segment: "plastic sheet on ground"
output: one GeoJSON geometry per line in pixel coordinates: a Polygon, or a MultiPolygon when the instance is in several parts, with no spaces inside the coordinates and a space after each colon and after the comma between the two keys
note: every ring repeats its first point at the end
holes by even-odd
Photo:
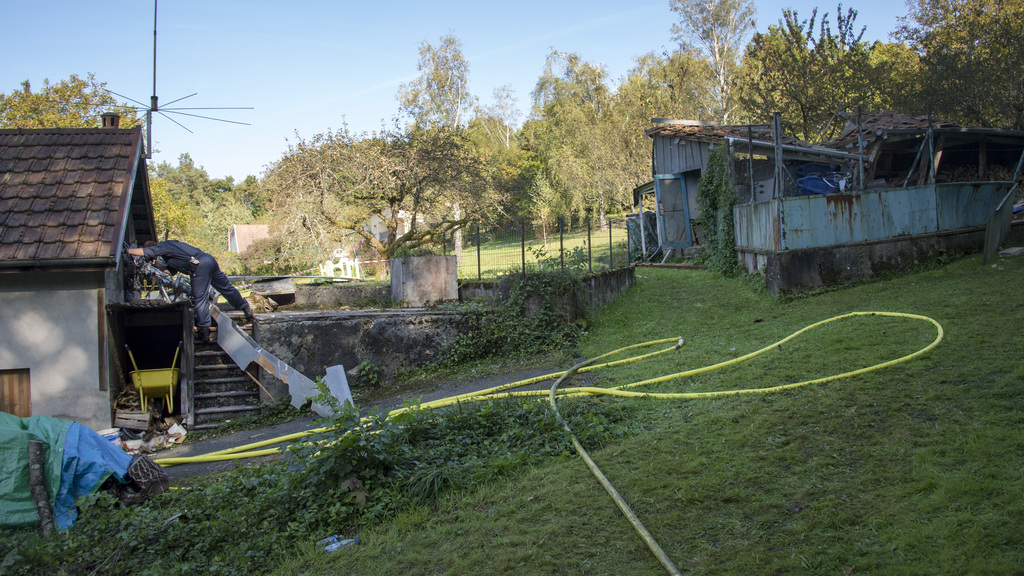
{"type": "Polygon", "coordinates": [[[124,484],[132,457],[92,430],[75,422],[44,416],[21,418],[0,411],[0,527],[9,528],[39,525],[39,515],[29,487],[28,441],[33,439],[43,442],[46,452],[45,477],[56,526],[61,529],[71,528],[77,517],[75,499],[92,493],[112,475],[124,484]]]}

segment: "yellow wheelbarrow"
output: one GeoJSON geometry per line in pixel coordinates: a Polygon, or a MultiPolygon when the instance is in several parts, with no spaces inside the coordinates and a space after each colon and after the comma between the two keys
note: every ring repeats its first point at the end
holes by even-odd
{"type": "Polygon", "coordinates": [[[147,409],[146,404],[147,398],[163,398],[169,414],[173,412],[173,394],[180,378],[180,369],[176,367],[182,344],[180,341],[169,369],[155,369],[139,370],[129,347],[125,345],[127,351],[135,370],[130,372],[133,383],[139,392],[143,411],[147,409]]]}

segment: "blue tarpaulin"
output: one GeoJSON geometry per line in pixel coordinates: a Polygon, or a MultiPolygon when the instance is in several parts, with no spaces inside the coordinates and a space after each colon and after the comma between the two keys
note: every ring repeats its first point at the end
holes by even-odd
{"type": "Polygon", "coordinates": [[[28,483],[28,440],[39,440],[44,444],[46,451],[45,479],[56,526],[61,529],[71,528],[77,516],[75,499],[92,493],[112,475],[124,484],[127,480],[127,471],[134,458],[94,431],[75,422],[44,416],[21,418],[0,411],[0,527],[23,527],[39,525],[39,516],[28,483]]]}

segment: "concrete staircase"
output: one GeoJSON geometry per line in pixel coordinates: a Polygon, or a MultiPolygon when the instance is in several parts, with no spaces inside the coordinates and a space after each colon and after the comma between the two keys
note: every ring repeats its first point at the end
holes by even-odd
{"type": "MultiPolygon", "coordinates": [[[[194,429],[204,429],[215,428],[228,419],[261,414],[259,387],[249,376],[232,361],[231,357],[214,342],[203,344],[197,342],[195,346],[194,359],[194,429]]],[[[251,326],[246,329],[251,335],[251,326]]]]}

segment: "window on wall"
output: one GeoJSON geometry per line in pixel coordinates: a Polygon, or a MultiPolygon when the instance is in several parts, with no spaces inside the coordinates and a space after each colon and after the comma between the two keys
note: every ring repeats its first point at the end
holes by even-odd
{"type": "Polygon", "coordinates": [[[16,369],[14,370],[0,370],[0,411],[6,412],[18,417],[31,417],[31,401],[29,369],[16,369]]]}

